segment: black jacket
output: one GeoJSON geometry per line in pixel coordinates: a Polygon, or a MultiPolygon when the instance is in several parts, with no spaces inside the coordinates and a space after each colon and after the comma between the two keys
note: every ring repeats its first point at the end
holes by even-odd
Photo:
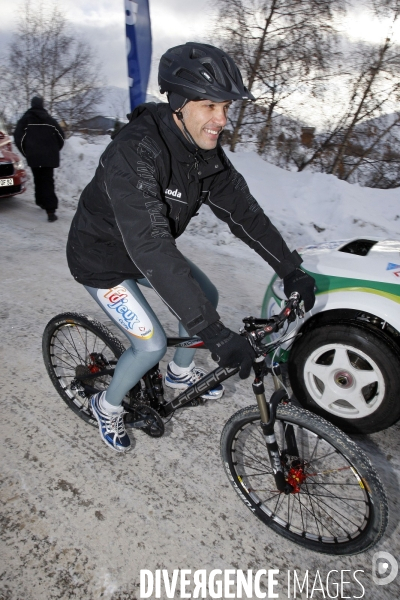
{"type": "Polygon", "coordinates": [[[24,114],[18,122],[14,134],[15,144],[22,154],[26,157],[28,165],[33,168],[38,167],[50,167],[55,168],[59,167],[59,152],[64,144],[64,133],[56,120],[52,118],[44,108],[31,108],[24,114]]]}
{"type": "Polygon", "coordinates": [[[283,277],[302,262],[297,252],[291,253],[280,235],[251,194],[244,179],[233,167],[219,145],[215,150],[195,152],[193,145],[188,143],[173,120],[168,104],[150,104],[140,105],[131,116],[131,120],[116,136],[103,153],[94,177],[83,191],[71,227],[67,248],[67,258],[72,273],[76,280],[91,287],[106,288],[117,285],[125,279],[145,276],[170,309],[182,322],[189,334],[197,333],[220,318],[191,275],[189,265],[176,246],[175,239],[182,234],[191,219],[203,203],[207,204],[216,215],[228,224],[232,232],[256,251],[283,277]]]}

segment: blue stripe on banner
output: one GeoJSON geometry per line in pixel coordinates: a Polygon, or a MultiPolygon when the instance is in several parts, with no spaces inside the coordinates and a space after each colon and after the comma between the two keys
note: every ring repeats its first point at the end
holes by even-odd
{"type": "Polygon", "coordinates": [[[127,56],[129,85],[130,101],[131,110],[141,103],[145,102],[151,64],[152,45],[151,32],[151,25],[148,0],[125,0],[126,30],[127,56]]]}

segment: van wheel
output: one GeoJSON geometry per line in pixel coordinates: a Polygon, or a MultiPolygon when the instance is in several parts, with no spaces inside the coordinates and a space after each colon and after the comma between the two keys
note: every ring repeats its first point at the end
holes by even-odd
{"type": "Polygon", "coordinates": [[[345,324],[329,324],[312,329],[296,342],[289,355],[289,378],[295,395],[302,406],[320,415],[337,425],[346,432],[355,433],[373,433],[389,427],[400,418],[400,353],[389,343],[373,332],[364,328],[345,324]]]}

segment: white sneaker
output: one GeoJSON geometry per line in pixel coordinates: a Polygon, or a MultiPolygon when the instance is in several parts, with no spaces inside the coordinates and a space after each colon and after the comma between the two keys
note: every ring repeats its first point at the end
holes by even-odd
{"type": "Polygon", "coordinates": [[[100,435],[104,442],[115,451],[120,452],[128,452],[130,449],[130,439],[126,432],[123,418],[125,411],[114,413],[107,413],[101,406],[101,397],[104,392],[99,392],[91,397],[91,406],[93,414],[98,422],[100,435]]]}
{"type": "MultiPolygon", "coordinates": [[[[168,363],[167,372],[165,378],[165,386],[175,389],[184,390],[196,383],[206,375],[206,371],[197,367],[192,362],[193,367],[190,366],[187,371],[184,372],[179,375],[174,373],[171,367],[172,363],[168,363]]],[[[224,392],[224,386],[220,384],[218,385],[204,394],[200,395],[203,399],[217,399],[221,398],[224,392]]]]}

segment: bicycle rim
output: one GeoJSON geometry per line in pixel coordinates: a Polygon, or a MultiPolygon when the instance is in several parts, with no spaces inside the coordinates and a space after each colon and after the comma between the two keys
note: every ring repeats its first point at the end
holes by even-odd
{"type": "Polygon", "coordinates": [[[223,433],[221,447],[226,469],[232,484],[245,504],[266,524],[280,534],[303,546],[316,551],[333,554],[352,554],[363,551],[372,546],[383,534],[387,520],[387,506],[385,494],[378,478],[367,458],[355,444],[338,429],[315,415],[289,406],[280,406],[278,410],[275,432],[281,455],[286,480],[293,486],[293,492],[287,495],[277,490],[261,428],[258,410],[254,407],[240,411],[228,423],[223,433]],[[289,430],[294,432],[298,451],[296,456],[290,455],[287,449],[289,430]]]}
{"type": "Polygon", "coordinates": [[[61,396],[74,411],[85,420],[96,426],[97,422],[93,418],[89,404],[91,393],[106,390],[112,380],[112,374],[101,374],[106,370],[113,371],[121,352],[116,348],[108,331],[104,327],[104,333],[95,325],[84,319],[70,318],[61,321],[51,328],[47,341],[49,352],[49,360],[45,361],[50,376],[61,396]]]}

